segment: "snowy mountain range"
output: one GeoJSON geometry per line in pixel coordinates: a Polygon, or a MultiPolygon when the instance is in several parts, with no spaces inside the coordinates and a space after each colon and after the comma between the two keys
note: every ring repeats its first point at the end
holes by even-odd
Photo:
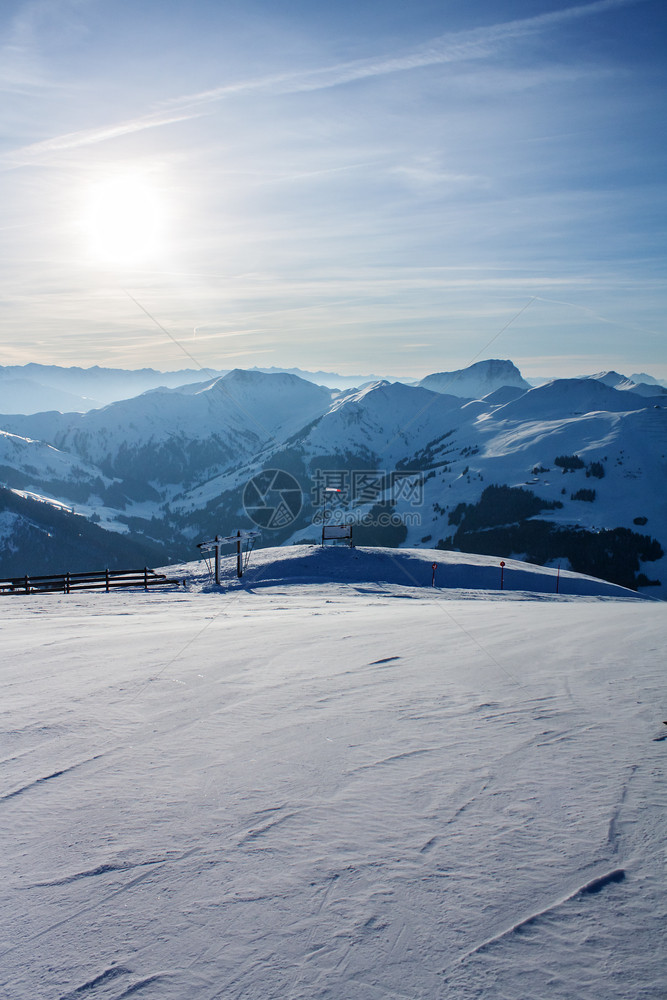
{"type": "MultiPolygon", "coordinates": [[[[150,369],[130,370],[93,367],[85,369],[78,367],[63,367],[31,363],[21,366],[0,366],[0,413],[31,414],[50,410],[87,412],[120,400],[132,398],[151,389],[174,388],[226,375],[231,370],[188,369],[166,372],[150,369]]],[[[310,372],[299,369],[255,368],[251,371],[269,374],[291,374],[313,383],[331,388],[344,389],[379,380],[377,375],[343,375],[324,371],[310,372]]],[[[400,381],[410,382],[415,380],[401,378],[400,381]]]]}
{"type": "MultiPolygon", "coordinates": [[[[379,379],[359,387],[332,389],[291,373],[237,370],[203,380],[200,373],[126,373],[125,387],[163,380],[136,395],[84,412],[51,411],[0,415],[0,575],[24,574],[60,562],[63,569],[92,568],[80,540],[83,526],[96,535],[95,552],[105,554],[109,565],[118,565],[119,533],[126,547],[136,545],[136,560],[156,562],[193,558],[197,541],[245,528],[261,528],[260,546],[319,540],[322,518],[351,524],[358,544],[452,548],[568,567],[628,586],[651,587],[650,594],[659,597],[667,580],[667,388],[610,371],[583,378],[555,380],[532,388],[511,361],[489,360],[462,370],[432,374],[413,385],[379,379]]],[[[62,392],[83,387],[79,369],[67,369],[58,387],[62,392]]],[[[98,394],[109,391],[108,370],[97,369],[98,394]]]]}

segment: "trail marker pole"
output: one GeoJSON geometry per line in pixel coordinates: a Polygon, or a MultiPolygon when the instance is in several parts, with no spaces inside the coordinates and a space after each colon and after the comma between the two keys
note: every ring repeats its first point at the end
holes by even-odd
{"type": "Polygon", "coordinates": [[[219,535],[215,535],[215,581],[218,586],[220,583],[220,539],[219,535]]]}
{"type": "Polygon", "coordinates": [[[241,533],[240,528],[237,532],[237,576],[240,580],[243,572],[242,565],[241,540],[241,533]]]}
{"type": "Polygon", "coordinates": [[[500,565],[501,569],[501,573],[500,588],[502,591],[504,588],[504,572],[505,562],[501,560],[500,565]]]}
{"type": "Polygon", "coordinates": [[[432,563],[432,587],[435,587],[435,575],[437,567],[437,563],[433,562],[435,563],[432,563]]]}

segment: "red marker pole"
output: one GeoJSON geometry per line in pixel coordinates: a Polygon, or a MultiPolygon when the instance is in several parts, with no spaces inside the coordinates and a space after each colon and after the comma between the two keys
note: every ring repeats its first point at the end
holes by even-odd
{"type": "Polygon", "coordinates": [[[432,563],[432,587],[436,586],[435,585],[435,574],[437,566],[437,563],[433,562],[435,563],[432,563]]]}
{"type": "Polygon", "coordinates": [[[500,589],[503,590],[504,588],[504,569],[505,565],[506,565],[504,561],[500,561],[501,572],[501,576],[500,589]]]}

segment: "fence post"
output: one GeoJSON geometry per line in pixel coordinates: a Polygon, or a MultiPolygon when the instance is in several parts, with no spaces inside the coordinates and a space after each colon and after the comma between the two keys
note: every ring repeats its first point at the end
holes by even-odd
{"type": "Polygon", "coordinates": [[[65,594],[70,594],[70,574],[71,573],[67,572],[65,578],[65,594]]]}
{"type": "Polygon", "coordinates": [[[144,587],[145,591],[148,591],[148,568],[144,566],[144,587]]]}
{"type": "Polygon", "coordinates": [[[110,589],[109,582],[109,570],[107,567],[105,570],[105,580],[106,592],[108,593],[110,589]]]}
{"type": "Polygon", "coordinates": [[[29,590],[29,578],[27,574],[26,574],[24,580],[25,592],[27,595],[30,591],[29,590]]]}

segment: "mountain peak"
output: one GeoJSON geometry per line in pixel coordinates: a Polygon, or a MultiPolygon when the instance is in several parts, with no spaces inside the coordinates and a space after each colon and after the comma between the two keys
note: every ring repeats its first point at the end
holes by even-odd
{"type": "Polygon", "coordinates": [[[525,381],[517,367],[510,360],[490,359],[474,363],[464,369],[446,372],[435,373],[427,376],[418,383],[422,387],[441,393],[447,393],[464,398],[481,398],[504,386],[510,386],[526,390],[530,389],[529,383],[525,381]]]}

